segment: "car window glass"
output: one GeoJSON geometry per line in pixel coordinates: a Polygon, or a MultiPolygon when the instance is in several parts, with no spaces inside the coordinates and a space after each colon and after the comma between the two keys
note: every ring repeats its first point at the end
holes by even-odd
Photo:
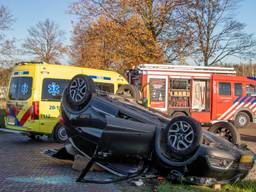
{"type": "Polygon", "coordinates": [[[31,95],[32,85],[32,77],[13,77],[11,80],[9,91],[9,98],[12,100],[25,100],[29,99],[31,95]]]}
{"type": "Polygon", "coordinates": [[[227,83],[221,82],[219,84],[219,95],[230,96],[231,94],[231,83],[227,83]]]}

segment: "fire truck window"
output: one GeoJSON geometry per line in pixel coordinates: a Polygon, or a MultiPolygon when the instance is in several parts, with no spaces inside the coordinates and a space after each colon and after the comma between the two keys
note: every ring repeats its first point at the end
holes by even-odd
{"type": "Polygon", "coordinates": [[[235,96],[242,96],[242,84],[240,83],[235,83],[235,96]]]}
{"type": "Polygon", "coordinates": [[[170,79],[170,94],[169,103],[170,107],[183,108],[191,107],[190,106],[190,94],[191,84],[191,80],[185,79],[170,79]]]}
{"type": "Polygon", "coordinates": [[[204,80],[195,80],[193,81],[192,94],[192,110],[195,111],[200,112],[205,111],[209,111],[210,109],[210,96],[209,79],[208,81],[204,80]]]}
{"type": "Polygon", "coordinates": [[[246,85],[246,95],[249,96],[256,96],[256,85],[246,85]]]}
{"type": "Polygon", "coordinates": [[[231,94],[231,84],[230,83],[226,83],[223,82],[219,83],[219,95],[230,96],[231,94]]]}
{"type": "Polygon", "coordinates": [[[157,79],[153,78],[155,79],[150,79],[150,101],[155,101],[159,102],[159,101],[161,102],[165,101],[165,96],[166,84],[166,80],[164,79],[157,79]]]}

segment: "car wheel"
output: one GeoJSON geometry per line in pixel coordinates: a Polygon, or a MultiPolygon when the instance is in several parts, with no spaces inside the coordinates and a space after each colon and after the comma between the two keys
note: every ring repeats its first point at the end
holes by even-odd
{"type": "Polygon", "coordinates": [[[91,98],[93,93],[95,92],[95,89],[94,84],[91,78],[85,75],[75,75],[71,80],[67,88],[64,93],[64,97],[66,97],[70,107],[73,109],[78,110],[82,109],[83,107],[87,105],[91,98]]]}
{"type": "Polygon", "coordinates": [[[234,144],[239,144],[240,142],[240,135],[236,129],[231,123],[227,122],[218,122],[212,125],[211,126],[208,131],[209,131],[216,134],[221,137],[224,138],[230,142],[234,144]]]}
{"type": "Polygon", "coordinates": [[[250,118],[247,113],[244,112],[240,112],[236,115],[235,120],[235,126],[239,128],[243,128],[247,127],[248,123],[249,125],[250,119],[250,118]]]}
{"type": "Polygon", "coordinates": [[[193,154],[202,142],[202,130],[200,124],[196,121],[190,117],[186,116],[179,116],[174,118],[169,122],[169,123],[166,128],[164,134],[166,138],[167,146],[167,150],[169,150],[171,155],[172,153],[176,156],[181,156],[181,157],[193,154]]]}
{"type": "Polygon", "coordinates": [[[118,89],[116,93],[117,94],[125,97],[129,97],[135,99],[137,101],[141,100],[141,94],[139,90],[134,86],[132,85],[127,84],[125,85],[121,85],[118,89]]]}
{"type": "Polygon", "coordinates": [[[60,143],[64,143],[68,140],[68,136],[66,132],[66,130],[64,126],[60,124],[57,124],[54,129],[53,132],[53,137],[56,142],[60,143]]]}

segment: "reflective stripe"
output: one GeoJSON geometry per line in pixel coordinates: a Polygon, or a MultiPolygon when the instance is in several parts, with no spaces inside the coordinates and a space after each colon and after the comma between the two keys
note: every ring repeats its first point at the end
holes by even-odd
{"type": "Polygon", "coordinates": [[[28,109],[21,118],[20,121],[17,117],[20,111],[18,111],[16,107],[10,104],[7,105],[10,116],[11,116],[15,118],[15,125],[18,126],[23,126],[29,118],[31,116],[32,110],[32,106],[29,108],[28,109]]]}
{"type": "Polygon", "coordinates": [[[231,113],[224,118],[224,120],[228,120],[232,115],[234,115],[235,112],[244,105],[244,103],[240,103],[231,113]]]}
{"type": "Polygon", "coordinates": [[[31,115],[32,109],[32,105],[25,113],[22,117],[19,122],[22,127],[31,115]]]}
{"type": "Polygon", "coordinates": [[[14,75],[28,75],[29,73],[29,71],[18,71],[14,72],[14,75]]]}
{"type": "Polygon", "coordinates": [[[231,112],[240,102],[246,98],[244,97],[243,99],[241,96],[238,96],[233,103],[233,105],[224,112],[218,119],[218,120],[222,120],[229,112],[230,114],[230,110],[231,112]],[[242,99],[239,103],[239,100],[242,98],[242,99]]]}
{"type": "Polygon", "coordinates": [[[251,97],[247,96],[244,97],[238,96],[233,103],[233,105],[228,108],[218,119],[219,120],[229,120],[234,115],[237,110],[243,107],[246,108],[248,108],[253,111],[251,112],[256,112],[256,100],[254,96],[251,97]]]}
{"type": "Polygon", "coordinates": [[[233,107],[234,108],[240,103],[238,102],[237,102],[234,104],[226,111],[217,119],[220,120],[223,118],[225,117],[223,116],[226,116],[232,109],[233,111],[233,107]]]}
{"type": "Polygon", "coordinates": [[[107,80],[111,80],[111,77],[104,76],[100,76],[90,75],[89,77],[93,79],[98,79],[107,80]]]}

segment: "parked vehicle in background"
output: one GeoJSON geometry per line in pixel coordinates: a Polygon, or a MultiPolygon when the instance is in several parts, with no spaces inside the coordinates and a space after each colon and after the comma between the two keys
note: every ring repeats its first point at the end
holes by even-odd
{"type": "Polygon", "coordinates": [[[142,64],[136,69],[128,71],[128,78],[129,83],[139,88],[142,92],[144,100],[144,104],[149,107],[159,110],[165,113],[168,117],[172,117],[186,115],[191,116],[203,124],[213,124],[219,122],[233,122],[235,126],[240,128],[245,127],[251,122],[255,122],[256,108],[256,78],[237,76],[234,68],[220,67],[188,66],[161,64],[142,64]]]}
{"type": "Polygon", "coordinates": [[[7,112],[6,121],[6,128],[9,130],[15,130],[23,133],[34,139],[36,139],[38,135],[52,135],[55,140],[59,142],[64,142],[67,138],[67,137],[64,127],[58,123],[58,119],[60,106],[60,101],[62,93],[71,78],[77,74],[87,74],[95,83],[96,89],[112,93],[115,93],[119,86],[127,83],[127,81],[119,74],[115,72],[88,68],[75,67],[71,66],[57,65],[38,62],[23,62],[17,64],[13,70],[10,80],[9,89],[9,93],[7,97],[7,104],[6,108],[7,112]]]}

